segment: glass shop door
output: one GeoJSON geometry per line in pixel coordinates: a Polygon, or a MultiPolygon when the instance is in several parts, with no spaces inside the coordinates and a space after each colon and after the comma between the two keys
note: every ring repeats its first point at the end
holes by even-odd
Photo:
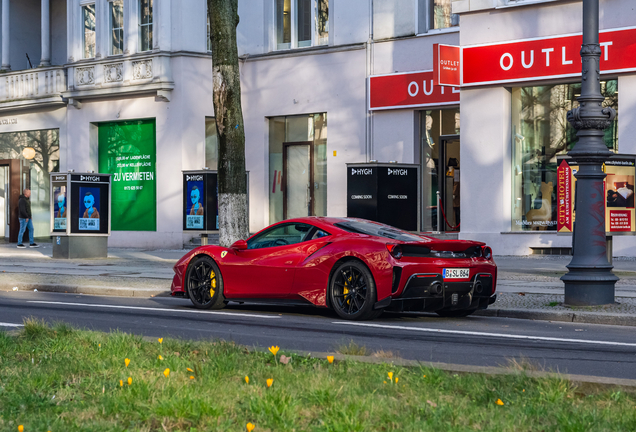
{"type": "Polygon", "coordinates": [[[283,143],[284,150],[283,165],[284,177],[283,202],[283,215],[284,219],[311,216],[313,213],[312,202],[313,204],[313,162],[312,141],[306,142],[283,143]]]}
{"type": "Polygon", "coordinates": [[[439,196],[438,202],[439,210],[437,210],[438,231],[443,232],[459,232],[461,221],[460,196],[460,142],[459,135],[441,135],[439,139],[438,159],[437,163],[438,171],[437,175],[439,196]]]}

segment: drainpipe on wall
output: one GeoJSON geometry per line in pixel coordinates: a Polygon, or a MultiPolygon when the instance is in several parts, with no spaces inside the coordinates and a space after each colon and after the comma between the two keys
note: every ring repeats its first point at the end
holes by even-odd
{"type": "Polygon", "coordinates": [[[369,78],[373,73],[373,66],[374,58],[373,53],[374,49],[373,30],[373,0],[369,0],[369,37],[366,46],[366,74],[367,82],[365,87],[366,89],[366,104],[365,108],[366,114],[366,138],[365,142],[366,158],[366,163],[374,159],[373,154],[373,112],[369,111],[370,99],[369,78]]]}

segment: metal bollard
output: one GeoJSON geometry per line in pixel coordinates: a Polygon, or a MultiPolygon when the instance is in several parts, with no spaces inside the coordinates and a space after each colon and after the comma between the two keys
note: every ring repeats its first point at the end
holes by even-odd
{"type": "Polygon", "coordinates": [[[208,244],[208,234],[204,234],[206,233],[200,235],[201,241],[201,246],[207,246],[208,244]]]}

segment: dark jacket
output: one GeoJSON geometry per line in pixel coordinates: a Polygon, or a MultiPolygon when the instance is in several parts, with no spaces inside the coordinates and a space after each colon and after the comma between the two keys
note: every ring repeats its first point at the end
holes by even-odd
{"type": "Polygon", "coordinates": [[[24,196],[25,195],[20,195],[19,200],[19,218],[22,219],[30,219],[32,218],[31,209],[31,204],[30,199],[24,196]]]}

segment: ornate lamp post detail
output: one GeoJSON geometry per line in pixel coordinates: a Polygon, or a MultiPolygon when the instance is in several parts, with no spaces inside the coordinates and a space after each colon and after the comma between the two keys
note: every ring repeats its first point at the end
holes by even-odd
{"type": "Polygon", "coordinates": [[[605,129],[610,126],[616,115],[616,111],[609,107],[603,107],[604,98],[600,90],[600,65],[601,49],[599,43],[599,0],[583,0],[583,42],[581,50],[582,66],[582,80],[581,95],[578,99],[580,106],[568,112],[568,120],[577,131],[578,141],[573,150],[568,153],[578,164],[579,169],[576,175],[577,182],[575,200],[576,218],[573,236],[573,258],[568,266],[569,272],[561,278],[565,284],[565,303],[569,305],[599,305],[614,303],[615,284],[618,279],[611,271],[613,267],[607,260],[605,222],[605,194],[603,181],[606,176],[602,168],[603,164],[612,154],[605,145],[603,138],[605,129]]]}

